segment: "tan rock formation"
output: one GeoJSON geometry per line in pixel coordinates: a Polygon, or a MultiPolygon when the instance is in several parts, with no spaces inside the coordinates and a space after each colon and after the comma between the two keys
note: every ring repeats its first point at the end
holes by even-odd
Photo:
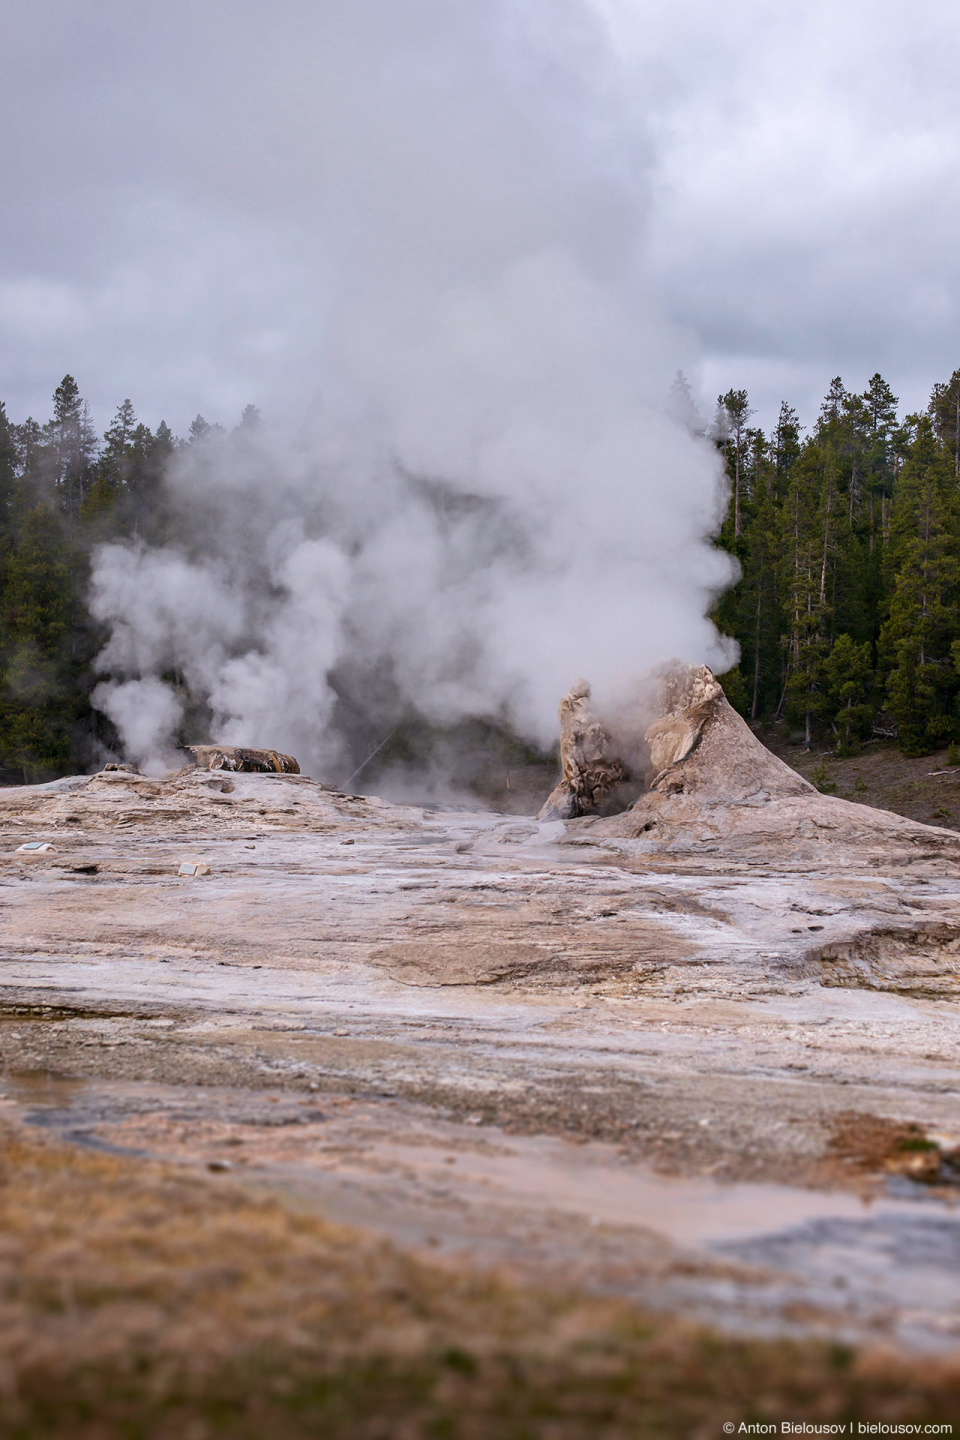
{"type": "MultiPolygon", "coordinates": [[[[766,803],[769,799],[800,796],[819,797],[814,787],[762,745],[746,723],[728,703],[721,684],[707,666],[685,666],[669,671],[661,681],[658,699],[659,716],[647,728],[644,736],[649,746],[653,776],[648,791],[667,797],[694,793],[700,805],[766,803]]],[[[649,795],[643,795],[634,808],[641,807],[649,795]]]]}
{"type": "Polygon", "coordinates": [[[195,756],[198,767],[206,769],[250,773],[273,773],[300,774],[299,764],[294,757],[269,749],[238,747],[223,745],[214,746],[197,745],[184,747],[195,756]]]}
{"type": "Polygon", "coordinates": [[[565,819],[602,813],[609,803],[616,803],[617,787],[628,778],[627,770],[620,760],[610,755],[611,743],[609,734],[593,713],[589,704],[591,692],[589,684],[581,678],[560,701],[560,745],[562,777],[537,816],[542,820],[565,819]]]}
{"type": "Polygon", "coordinates": [[[960,862],[960,836],[950,830],[924,825],[892,813],[822,794],[765,748],[728,702],[719,682],[707,667],[683,666],[669,671],[660,682],[659,716],[644,732],[650,748],[653,774],[649,787],[626,813],[590,822],[592,834],[639,841],[643,849],[663,856],[715,865],[718,860],[802,870],[822,864],[862,867],[938,860],[953,873],[960,862]]]}

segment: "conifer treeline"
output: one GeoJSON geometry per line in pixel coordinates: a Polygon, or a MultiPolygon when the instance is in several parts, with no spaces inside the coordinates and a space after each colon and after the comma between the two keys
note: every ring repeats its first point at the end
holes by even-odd
{"type": "Polygon", "coordinates": [[[947,744],[960,733],[960,370],[934,388],[926,413],[897,418],[897,399],[878,373],[861,395],[848,392],[839,377],[832,381],[811,434],[803,439],[795,410],[784,402],[771,436],[751,427],[747,392],[733,389],[720,397],[713,436],[725,455],[732,500],[718,543],[738,558],[741,581],[720,599],[715,612],[718,624],[741,644],[741,664],[723,679],[729,696],[745,716],[755,721],[782,721],[848,752],[875,734],[894,735],[905,754],[921,754],[947,744]]]}
{"type": "MultiPolygon", "coordinates": [[[[163,421],[154,432],[137,420],[131,400],[124,400],[101,440],[95,433],[75,379],[67,374],[53,395],[53,417],[43,425],[32,419],[13,424],[0,402],[0,763],[5,781],[42,779],[90,766],[117,740],[107,720],[92,708],[90,696],[97,681],[92,662],[106,639],[87,610],[91,554],[96,543],[121,538],[159,544],[170,537],[172,515],[162,478],[176,449],[224,434],[198,414],[185,441],[177,439],[163,421]]],[[[259,423],[256,408],[248,405],[241,420],[241,429],[259,423]]]]}
{"type": "MultiPolygon", "coordinates": [[[[934,389],[927,411],[898,419],[896,398],[879,374],[861,395],[848,392],[838,377],[831,384],[812,432],[804,439],[796,412],[784,402],[771,436],[752,426],[748,393],[732,389],[720,398],[711,436],[723,454],[730,484],[730,505],[717,543],[738,558],[742,578],[717,602],[715,620],[741,647],[741,663],[723,678],[730,699],[751,721],[782,723],[848,752],[876,734],[894,736],[905,753],[920,754],[960,737],[960,370],[934,389]]],[[[177,449],[227,436],[198,415],[186,440],[178,440],[164,422],[152,433],[125,399],[102,439],[95,434],[76,382],[68,374],[54,392],[52,419],[13,424],[0,402],[0,763],[6,780],[35,780],[91,765],[116,738],[91,704],[95,656],[105,640],[86,607],[92,547],[115,537],[161,544],[173,536],[175,516],[162,480],[177,449]]],[[[246,407],[238,429],[244,431],[260,422],[255,406],[246,407]]],[[[680,376],[680,408],[693,410],[680,376]]]]}

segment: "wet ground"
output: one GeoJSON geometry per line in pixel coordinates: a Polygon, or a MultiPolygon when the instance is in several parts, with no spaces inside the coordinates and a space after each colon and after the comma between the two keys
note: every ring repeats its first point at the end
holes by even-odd
{"type": "Polygon", "coordinates": [[[161,1158],[267,1193],[341,1223],[362,1226],[433,1258],[465,1259],[545,1282],[623,1296],[643,1305],[743,1333],[817,1333],[852,1341],[877,1340],[937,1349],[954,1345],[960,1332],[956,1279],[960,1262],[960,1213],[948,1192],[936,1193],[903,1179],[863,1193],[663,1174],[608,1143],[514,1134],[468,1117],[450,1120],[421,1105],[328,1092],[302,1099],[292,1092],[70,1080],[30,1072],[5,1075],[0,1119],[42,1128],[73,1144],[118,1155],[161,1158]]]}
{"type": "Polygon", "coordinates": [[[196,777],[172,789],[138,779],[6,796],[0,823],[1,1116],[83,1146],[172,1160],[229,1186],[256,1187],[335,1220],[356,1223],[441,1259],[507,1265],[515,1275],[571,1283],[746,1333],[817,1333],[938,1350],[955,1346],[960,1328],[960,1171],[950,1162],[960,1134],[957,1004],[960,880],[943,867],[857,872],[691,874],[617,847],[572,842],[564,827],[485,814],[380,805],[284,777],[232,777],[228,789],[196,777]],[[178,879],[181,861],[199,859],[210,875],[178,879]],[[55,852],[25,857],[16,846],[48,840],[55,852]]]}

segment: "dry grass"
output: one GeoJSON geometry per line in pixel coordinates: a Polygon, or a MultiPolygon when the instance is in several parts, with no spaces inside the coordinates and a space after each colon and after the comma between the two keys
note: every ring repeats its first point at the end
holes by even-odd
{"type": "Polygon", "coordinates": [[[914,1123],[898,1121],[869,1113],[842,1110],[829,1121],[831,1129],[830,1150],[845,1163],[856,1167],[859,1171],[874,1174],[899,1174],[927,1183],[947,1182],[955,1184],[956,1172],[951,1164],[946,1174],[941,1153],[936,1143],[928,1139],[923,1129],[914,1123]]]}
{"type": "Polygon", "coordinates": [[[911,1363],[814,1342],[740,1341],[645,1317],[626,1304],[538,1291],[498,1278],[427,1264],[388,1245],[250,1195],[231,1180],[194,1178],[175,1169],[76,1151],[32,1136],[0,1134],[0,1433],[9,1438],[203,1440],[217,1436],[254,1440],[316,1436],[328,1440],[524,1440],[617,1440],[630,1436],[714,1436],[729,1419],[952,1419],[960,1410],[960,1364],[911,1363]]]}
{"type": "Polygon", "coordinates": [[[870,742],[857,754],[840,758],[827,746],[815,745],[809,752],[800,744],[787,742],[776,729],[761,729],[756,733],[764,744],[806,779],[813,780],[820,766],[839,797],[897,813],[921,822],[950,829],[960,829],[960,767],[946,766],[946,750],[919,757],[904,756],[891,741],[870,742]]]}

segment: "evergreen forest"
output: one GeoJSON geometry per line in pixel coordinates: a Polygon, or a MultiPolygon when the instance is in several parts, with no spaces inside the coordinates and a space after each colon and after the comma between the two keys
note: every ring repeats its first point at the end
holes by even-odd
{"type": "MultiPolygon", "coordinates": [[[[926,412],[898,417],[898,399],[878,373],[858,395],[834,378],[810,433],[805,434],[795,410],[784,401],[771,435],[754,426],[747,391],[731,390],[719,398],[713,423],[699,427],[720,450],[729,482],[729,507],[716,543],[737,558],[740,580],[717,600],[713,619],[740,644],[740,662],[723,679],[730,700],[751,723],[783,728],[844,755],[881,736],[916,756],[960,739],[960,374],[959,370],[934,388],[926,412]]],[[[162,423],[152,432],[125,399],[103,437],[95,432],[75,379],[67,374],[54,393],[50,420],[13,422],[0,402],[0,782],[21,784],[92,767],[117,738],[91,703],[98,654],[106,639],[85,606],[93,547],[109,539],[162,545],[176,530],[164,473],[180,446],[230,441],[230,436],[198,415],[183,440],[162,423]]],[[[255,406],[247,406],[237,428],[241,432],[260,423],[255,406]]],[[[693,414],[686,382],[678,375],[679,402],[693,414]]]]}
{"type": "Polygon", "coordinates": [[[740,642],[740,664],[723,679],[730,701],[752,722],[779,722],[802,729],[806,743],[826,740],[840,754],[849,753],[873,737],[888,736],[908,755],[919,755],[955,742],[960,727],[960,370],[934,387],[926,412],[898,419],[897,398],[878,373],[861,394],[847,392],[839,376],[832,381],[811,434],[803,436],[795,410],[784,402],[771,436],[751,426],[748,393],[734,389],[719,398],[714,437],[724,454],[731,499],[718,542],[738,559],[742,578],[714,607],[717,625],[740,642]]]}

